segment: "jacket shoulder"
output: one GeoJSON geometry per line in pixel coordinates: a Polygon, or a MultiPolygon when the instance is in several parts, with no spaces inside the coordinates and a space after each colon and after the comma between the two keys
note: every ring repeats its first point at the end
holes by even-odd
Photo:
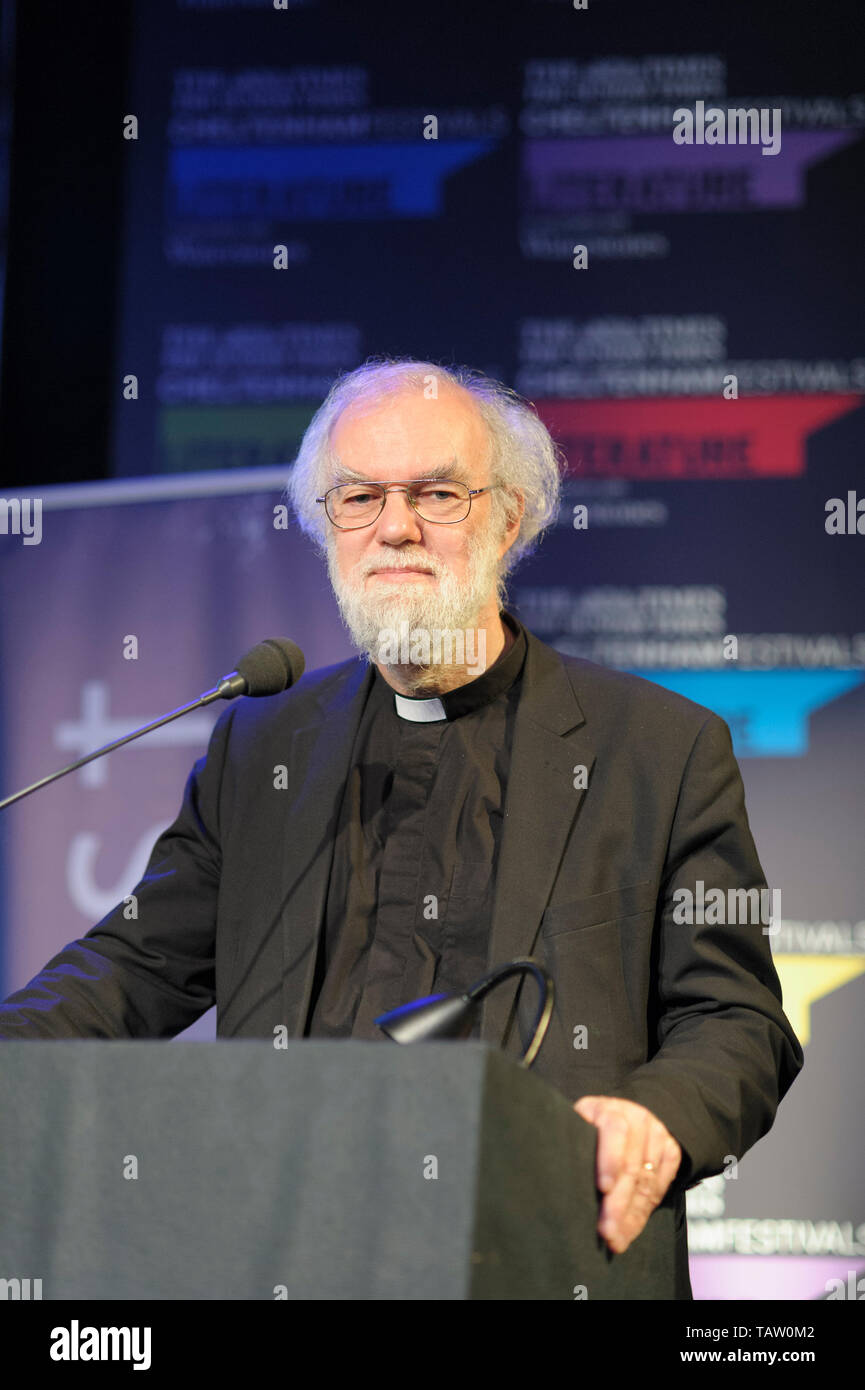
{"type": "Polygon", "coordinates": [[[695,736],[707,721],[715,721],[727,728],[722,718],[709,708],[642,676],[630,672],[603,666],[583,658],[558,653],[587,718],[596,713],[632,720],[638,719],[655,725],[662,724],[683,734],[695,736]]]}
{"type": "Polygon", "coordinates": [[[230,723],[233,737],[265,735],[289,726],[298,728],[321,719],[324,711],[337,711],[357,694],[369,669],[368,664],[361,656],[307,672],[289,689],[276,695],[255,698],[242,697],[221,715],[218,724],[230,723]]]}

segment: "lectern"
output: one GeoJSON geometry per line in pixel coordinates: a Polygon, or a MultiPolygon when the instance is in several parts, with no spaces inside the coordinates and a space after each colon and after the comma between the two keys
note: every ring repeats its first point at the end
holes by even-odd
{"type": "Polygon", "coordinates": [[[45,1300],[531,1300],[666,1299],[684,1296],[674,1258],[676,1203],[663,1204],[625,1255],[612,1255],[595,1234],[600,1198],[594,1184],[595,1131],[556,1090],[482,1042],[444,1042],[402,1047],[388,1042],[309,1041],[275,1047],[264,1041],[188,1042],[29,1041],[0,1043],[0,1280],[29,1280],[45,1300]]]}

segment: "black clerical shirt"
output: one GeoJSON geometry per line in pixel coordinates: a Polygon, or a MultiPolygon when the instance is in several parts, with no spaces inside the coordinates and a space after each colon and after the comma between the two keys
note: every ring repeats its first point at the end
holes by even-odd
{"type": "Polygon", "coordinates": [[[488,670],[467,684],[440,696],[438,706],[424,700],[398,699],[375,667],[355,741],[338,821],[325,917],[306,1036],[381,1040],[384,1036],[373,1021],[378,1015],[432,992],[463,991],[486,972],[494,888],[515,717],[526,650],[525,630],[511,614],[500,613],[515,639],[488,670]]]}

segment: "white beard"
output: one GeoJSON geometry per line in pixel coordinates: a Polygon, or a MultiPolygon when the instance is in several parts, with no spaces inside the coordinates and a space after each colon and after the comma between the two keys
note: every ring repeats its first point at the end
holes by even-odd
{"type": "MultiPolygon", "coordinates": [[[[397,632],[402,624],[425,633],[467,631],[477,628],[479,617],[492,595],[498,593],[501,562],[497,552],[498,537],[469,535],[467,578],[461,582],[440,558],[422,551],[414,552],[391,548],[363,557],[344,579],[338,572],[334,546],[327,545],[328,572],[343,621],[356,645],[372,664],[381,665],[383,634],[397,632]],[[397,568],[425,567],[434,571],[435,585],[428,579],[388,581],[377,577],[373,593],[363,589],[365,577],[381,565],[397,568]]],[[[389,664],[387,668],[397,673],[401,682],[416,692],[436,688],[453,677],[475,678],[480,670],[430,661],[423,664],[389,664]]]]}

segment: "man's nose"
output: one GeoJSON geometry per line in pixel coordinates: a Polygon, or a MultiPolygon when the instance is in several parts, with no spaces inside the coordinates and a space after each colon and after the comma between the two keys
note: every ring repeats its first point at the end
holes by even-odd
{"type": "Polygon", "coordinates": [[[409,501],[407,489],[393,489],[386,493],[384,507],[377,522],[377,533],[392,543],[397,539],[403,539],[410,535],[418,538],[422,533],[419,517],[409,501]]]}

